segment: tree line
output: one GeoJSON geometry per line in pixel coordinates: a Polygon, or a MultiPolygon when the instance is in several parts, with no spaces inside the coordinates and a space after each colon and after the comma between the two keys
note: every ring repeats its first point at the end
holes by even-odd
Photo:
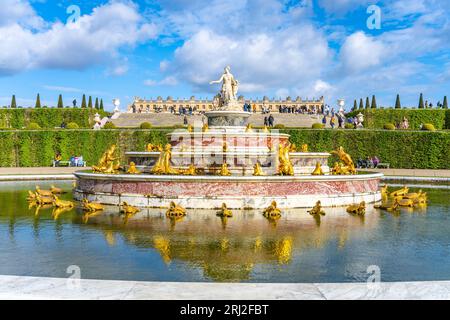
{"type": "MultiPolygon", "coordinates": [[[[356,99],[354,101],[354,105],[351,111],[355,111],[359,109],[376,109],[378,108],[375,95],[374,96],[373,94],[371,102],[369,98],[370,97],[366,97],[365,103],[364,105],[364,100],[361,98],[358,106],[358,103],[356,99]]],[[[433,104],[431,102],[429,105],[428,101],[424,102],[423,94],[421,92],[419,100],[418,109],[424,109],[433,108],[433,104]]],[[[439,102],[438,101],[437,108],[448,109],[448,103],[447,96],[445,96],[443,100],[443,103],[439,102]]],[[[399,94],[397,94],[395,105],[395,109],[401,109],[402,107],[399,94]]]]}
{"type": "MultiPolygon", "coordinates": [[[[95,104],[94,104],[92,96],[88,96],[88,101],[86,100],[86,96],[84,93],[82,97],[81,108],[87,108],[92,109],[94,108],[98,110],[104,110],[104,106],[103,99],[95,98],[95,104]]],[[[57,107],[58,108],[64,108],[64,104],[62,95],[60,94],[58,98],[57,107]]],[[[35,108],[42,108],[40,96],[40,94],[37,94],[35,105],[35,108]]],[[[10,108],[17,108],[16,96],[14,94],[11,101],[10,108]]],[[[77,102],[75,98],[72,103],[74,108],[78,108],[77,102]]]]}

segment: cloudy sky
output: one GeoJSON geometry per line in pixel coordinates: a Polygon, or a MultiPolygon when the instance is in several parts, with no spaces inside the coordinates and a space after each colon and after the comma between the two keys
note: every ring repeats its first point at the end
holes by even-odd
{"type": "Polygon", "coordinates": [[[434,0],[161,0],[0,0],[0,104],[9,105],[12,94],[16,94],[20,105],[34,105],[36,94],[40,93],[44,104],[55,105],[59,93],[63,94],[66,106],[75,98],[80,102],[83,93],[104,98],[106,106],[111,106],[111,100],[116,97],[121,98],[123,107],[137,96],[149,98],[158,96],[189,97],[211,97],[220,88],[208,85],[208,81],[217,79],[225,65],[231,65],[232,71],[241,83],[241,94],[247,97],[275,97],[298,96],[312,98],[324,95],[329,104],[334,104],[337,98],[344,97],[351,106],[353,99],[375,94],[380,105],[394,105],[396,93],[401,95],[403,105],[417,106],[419,93],[423,92],[427,100],[436,103],[450,93],[450,22],[448,16],[450,1],[434,0]]]}

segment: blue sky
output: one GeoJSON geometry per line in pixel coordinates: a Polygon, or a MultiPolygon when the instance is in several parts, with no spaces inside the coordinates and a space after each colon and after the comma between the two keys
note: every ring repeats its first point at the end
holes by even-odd
{"type": "Polygon", "coordinates": [[[225,65],[231,65],[233,74],[241,81],[240,93],[246,97],[317,97],[324,95],[328,103],[334,105],[337,98],[345,98],[351,107],[354,99],[375,94],[380,105],[394,105],[396,93],[401,95],[403,105],[417,106],[420,91],[434,104],[450,93],[450,22],[447,14],[450,10],[450,2],[437,0],[397,0],[391,1],[341,0],[135,0],[93,1],[81,0],[3,0],[0,15],[0,105],[9,105],[12,93],[16,95],[20,105],[33,105],[38,92],[44,104],[55,105],[58,94],[62,93],[67,106],[74,98],[80,101],[83,93],[104,99],[106,107],[111,109],[112,98],[121,98],[123,109],[136,96],[150,98],[171,96],[175,98],[212,97],[219,87],[209,86],[208,81],[217,79],[225,65]],[[379,29],[368,26],[368,21],[379,22],[379,29]],[[80,8],[80,17],[73,11],[67,12],[68,8],[80,8]],[[372,16],[379,10],[380,15],[372,16]]]}

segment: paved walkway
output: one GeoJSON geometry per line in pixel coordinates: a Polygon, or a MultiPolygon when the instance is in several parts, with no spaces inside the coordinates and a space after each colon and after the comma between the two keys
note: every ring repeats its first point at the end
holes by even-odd
{"type": "Polygon", "coordinates": [[[431,177],[450,178],[450,170],[440,170],[418,169],[364,169],[364,171],[379,172],[383,173],[387,176],[412,177],[431,177]]]}
{"type": "Polygon", "coordinates": [[[258,284],[200,283],[139,282],[131,281],[87,280],[78,280],[55,278],[21,277],[15,276],[0,276],[0,299],[80,299],[87,300],[96,299],[119,300],[240,300],[367,300],[383,299],[388,300],[396,299],[421,300],[425,299],[442,300],[450,300],[450,281],[438,282],[416,282],[371,284],[361,283],[325,284],[258,284]]]}
{"type": "Polygon", "coordinates": [[[0,175],[44,175],[67,174],[72,174],[76,171],[89,169],[90,168],[72,167],[37,167],[23,168],[25,167],[19,168],[10,168],[0,167],[0,175]]]}

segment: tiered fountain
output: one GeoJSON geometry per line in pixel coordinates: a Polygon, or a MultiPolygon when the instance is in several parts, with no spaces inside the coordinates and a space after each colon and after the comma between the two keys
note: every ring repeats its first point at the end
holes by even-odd
{"type": "Polygon", "coordinates": [[[162,148],[149,145],[146,152],[130,152],[126,154],[128,160],[127,173],[119,173],[117,164],[114,165],[114,150],[105,153],[98,166],[94,166],[94,173],[76,172],[78,182],[74,192],[76,199],[80,200],[84,198],[105,204],[118,205],[123,202],[140,207],[168,207],[171,202],[175,202],[185,208],[206,209],[220,208],[224,202],[231,209],[258,209],[267,207],[275,200],[280,208],[312,208],[319,200],[324,207],[344,206],[360,202],[373,203],[381,200],[379,185],[382,174],[356,174],[351,158],[341,149],[336,152],[342,161],[331,170],[328,166],[329,153],[309,153],[306,144],[299,153],[289,142],[289,135],[265,128],[261,130],[255,130],[248,124],[249,112],[244,112],[242,107],[237,101],[238,84],[228,66],[220,79],[211,83],[222,83],[220,103],[216,110],[206,114],[209,123],[182,130],[177,130],[169,135],[170,144],[162,148]]]}

